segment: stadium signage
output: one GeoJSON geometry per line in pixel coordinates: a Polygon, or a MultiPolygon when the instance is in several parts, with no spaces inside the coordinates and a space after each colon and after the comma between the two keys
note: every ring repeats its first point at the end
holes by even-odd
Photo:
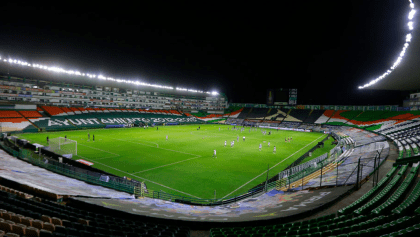
{"type": "Polygon", "coordinates": [[[14,94],[4,93],[0,93],[0,96],[10,96],[17,97],[18,95],[19,94],[14,94]]]}
{"type": "Polygon", "coordinates": [[[94,163],[81,159],[79,159],[75,161],[77,161],[77,162],[90,166],[92,166],[94,163]]]}
{"type": "Polygon", "coordinates": [[[157,123],[188,123],[197,122],[197,118],[191,117],[193,118],[103,118],[99,119],[95,118],[77,119],[67,119],[63,120],[57,119],[48,119],[48,127],[55,126],[70,126],[73,124],[77,126],[78,125],[112,124],[122,124],[133,123],[137,121],[146,123],[150,122],[157,123]]]}
{"type": "Polygon", "coordinates": [[[101,118],[101,122],[105,124],[115,124],[113,123],[121,124],[125,124],[128,123],[121,118],[109,118],[107,119],[101,118]]]}
{"type": "Polygon", "coordinates": [[[112,100],[102,100],[94,99],[90,99],[90,101],[95,102],[100,102],[109,103],[114,101],[112,100]]]}
{"type": "Polygon", "coordinates": [[[59,91],[60,94],[73,95],[86,95],[86,93],[76,92],[61,91],[59,91]]]}
{"type": "Polygon", "coordinates": [[[0,89],[6,89],[15,90],[19,90],[22,88],[13,86],[8,86],[0,85],[0,89]]]}
{"type": "Polygon", "coordinates": [[[267,128],[271,129],[284,130],[296,131],[303,132],[312,132],[311,130],[303,129],[289,128],[283,127],[279,127],[263,126],[258,126],[261,128],[267,128]]]}
{"type": "Polygon", "coordinates": [[[98,120],[97,118],[92,118],[88,119],[69,119],[67,120],[76,125],[80,125],[85,124],[85,125],[92,124],[101,124],[98,120]]]}

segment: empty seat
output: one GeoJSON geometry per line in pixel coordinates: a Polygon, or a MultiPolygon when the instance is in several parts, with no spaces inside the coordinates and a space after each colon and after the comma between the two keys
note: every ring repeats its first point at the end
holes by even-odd
{"type": "Polygon", "coordinates": [[[21,219],[21,224],[28,226],[32,226],[32,221],[33,219],[29,217],[26,217],[21,219]]]}
{"type": "Polygon", "coordinates": [[[13,229],[13,225],[9,223],[5,222],[0,222],[0,230],[1,230],[7,233],[7,232],[11,232],[13,229]]]}
{"type": "Polygon", "coordinates": [[[62,226],[63,224],[61,219],[56,217],[52,217],[52,224],[57,225],[58,225],[62,226]]]}
{"type": "Polygon", "coordinates": [[[53,237],[53,235],[51,231],[49,231],[42,229],[41,231],[40,229],[39,236],[42,237],[53,237]]]}
{"type": "Polygon", "coordinates": [[[42,229],[44,224],[45,223],[40,220],[33,220],[32,223],[32,227],[34,227],[38,229],[42,229]]]}
{"type": "Polygon", "coordinates": [[[44,222],[44,224],[43,229],[49,231],[53,232],[55,231],[55,227],[54,224],[48,223],[49,222],[44,222]]]}

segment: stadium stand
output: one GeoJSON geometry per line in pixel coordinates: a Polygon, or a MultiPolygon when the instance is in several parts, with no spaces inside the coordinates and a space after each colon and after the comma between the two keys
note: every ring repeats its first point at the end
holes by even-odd
{"type": "Polygon", "coordinates": [[[246,118],[249,119],[257,119],[261,120],[265,118],[267,115],[269,109],[263,108],[253,108],[251,109],[253,110],[248,113],[246,118]]]}
{"type": "Polygon", "coordinates": [[[308,220],[290,223],[284,223],[273,225],[250,227],[237,227],[215,228],[211,229],[211,237],[238,235],[251,236],[401,236],[417,236],[420,232],[420,224],[418,224],[420,217],[417,213],[414,208],[407,208],[417,202],[419,195],[420,182],[415,178],[418,173],[418,164],[414,164],[410,170],[406,164],[400,167],[393,167],[388,173],[376,186],[356,201],[339,210],[337,213],[326,215],[308,220]],[[408,195],[406,201],[402,200],[408,195]],[[415,188],[411,189],[414,184],[415,188]]]}
{"type": "Polygon", "coordinates": [[[51,116],[63,116],[67,115],[67,113],[63,111],[63,110],[58,107],[54,106],[42,106],[41,108],[51,116]]]}
{"type": "Polygon", "coordinates": [[[309,114],[307,118],[304,120],[302,121],[305,123],[313,124],[324,112],[326,110],[312,110],[309,114]]]}
{"type": "Polygon", "coordinates": [[[16,111],[12,111],[6,110],[8,111],[0,111],[0,117],[3,118],[23,118],[21,117],[23,116],[16,111]]]}
{"type": "Polygon", "coordinates": [[[42,117],[42,115],[37,111],[18,111],[23,117],[28,118],[33,118],[42,117]]]}
{"type": "Polygon", "coordinates": [[[242,119],[246,119],[248,115],[253,109],[254,108],[244,108],[237,118],[242,119]]]}
{"type": "MultiPolygon", "coordinates": [[[[198,121],[189,119],[198,118],[203,120],[225,117],[227,124],[243,124],[245,119],[268,120],[257,124],[265,126],[299,129],[303,128],[321,132],[334,132],[344,147],[336,162],[324,166],[322,182],[323,186],[350,185],[358,182],[355,171],[359,157],[364,168],[359,179],[366,179],[374,170],[372,163],[378,151],[382,152],[378,159],[381,164],[391,151],[385,138],[390,139],[399,149],[399,160],[419,154],[420,138],[420,123],[418,114],[395,111],[363,111],[291,109],[233,108],[224,114],[183,114],[176,110],[160,110],[61,107],[53,106],[43,106],[36,111],[20,110],[0,111],[0,121],[3,131],[37,132],[39,128],[47,131],[70,130],[85,128],[103,128],[107,125],[118,125],[139,121],[162,122],[181,121],[185,123],[198,121]],[[376,134],[352,126],[365,127],[374,125],[376,134]],[[280,123],[269,123],[280,118],[280,123]],[[335,179],[334,175],[339,172],[340,176],[335,179]],[[324,125],[315,127],[312,123],[324,125]],[[44,118],[42,113],[51,116],[44,118]]],[[[418,177],[418,163],[396,166],[372,189],[355,202],[350,204],[334,214],[307,221],[256,227],[245,227],[213,228],[210,236],[368,236],[377,236],[393,233],[389,236],[415,234],[420,233],[419,216],[420,185],[418,177]]],[[[152,228],[143,228],[149,225],[142,221],[137,222],[125,217],[107,217],[105,209],[100,212],[86,215],[84,210],[44,200],[36,201],[32,195],[19,191],[15,192],[8,188],[9,192],[0,194],[0,230],[24,236],[85,236],[89,235],[102,236],[115,235],[136,236],[140,233],[146,234],[140,236],[187,236],[188,228],[164,227],[151,224],[152,228]],[[130,232],[125,230],[130,229],[135,225],[143,227],[130,232]],[[23,218],[28,225],[23,224],[23,218]]],[[[320,166],[308,165],[313,171],[302,180],[291,183],[291,188],[282,190],[296,191],[305,188],[314,188],[320,186],[320,166]]],[[[300,177],[299,172],[289,178],[300,177]]],[[[321,159],[314,161],[319,163],[321,159]]]]}
{"type": "MultiPolygon", "coordinates": [[[[310,114],[311,110],[305,109],[292,109],[284,120],[284,121],[297,122],[302,122],[307,118],[309,117],[309,112],[310,114]]],[[[286,111],[284,110],[283,110],[284,112],[286,111]]]]}

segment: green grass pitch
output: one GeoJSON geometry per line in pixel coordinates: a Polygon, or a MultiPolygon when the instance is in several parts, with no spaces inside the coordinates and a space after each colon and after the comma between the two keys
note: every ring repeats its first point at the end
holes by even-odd
{"type": "Polygon", "coordinates": [[[266,180],[267,165],[270,167],[269,178],[282,170],[325,138],[326,134],[289,131],[281,131],[271,130],[272,134],[263,135],[260,128],[250,132],[248,127],[243,133],[239,130],[232,130],[233,126],[224,125],[184,125],[182,126],[159,126],[158,130],[151,127],[147,129],[139,128],[79,130],[32,134],[21,134],[20,137],[35,143],[46,145],[46,138],[65,137],[78,141],[78,155],[72,159],[83,159],[94,163],[93,167],[121,176],[125,176],[146,182],[148,189],[198,198],[212,199],[216,190],[217,199],[240,194],[266,180]],[[285,142],[285,137],[293,137],[293,142],[285,142]],[[217,150],[217,158],[213,158],[213,150],[217,150]],[[273,153],[273,146],[277,146],[277,153],[273,153]],[[86,140],[89,132],[91,140],[86,140]],[[231,141],[235,141],[234,146],[230,146],[231,141]],[[94,134],[96,141],[91,141],[94,134]],[[259,151],[260,142],[263,150],[259,151]],[[223,144],[227,141],[226,148],[223,144]]]}

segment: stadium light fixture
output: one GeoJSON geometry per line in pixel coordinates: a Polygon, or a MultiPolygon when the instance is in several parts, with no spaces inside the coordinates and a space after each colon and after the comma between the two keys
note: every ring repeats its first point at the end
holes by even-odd
{"type": "MultiPolygon", "coordinates": [[[[166,89],[170,90],[174,90],[186,91],[196,93],[200,93],[204,94],[205,93],[210,94],[210,92],[205,92],[201,90],[181,88],[174,88],[174,87],[155,84],[144,83],[137,80],[136,81],[123,79],[116,79],[111,77],[107,77],[103,75],[98,75],[88,73],[84,73],[76,70],[66,70],[63,68],[52,66],[54,67],[49,67],[45,65],[37,64],[31,64],[27,62],[15,59],[10,58],[8,59],[3,59],[3,62],[8,62],[11,64],[16,64],[20,65],[48,71],[52,72],[65,74],[72,75],[87,77],[92,79],[97,78],[101,80],[113,81],[114,82],[130,84],[150,87],[166,89]]],[[[0,57],[0,63],[2,58],[0,57]]]]}
{"type": "MultiPolygon", "coordinates": [[[[390,69],[389,69],[384,73],[380,76],[366,84],[362,86],[359,86],[358,89],[363,89],[367,87],[371,86],[375,84],[393,72],[398,66],[401,62],[402,61],[406,51],[409,46],[409,41],[410,43],[412,39],[412,35],[413,34],[409,33],[406,36],[406,42],[399,55],[399,56],[390,69]]],[[[411,11],[409,12],[408,19],[410,20],[408,23],[408,27],[409,31],[413,31],[414,30],[413,21],[411,21],[414,17],[416,10],[414,9],[414,5],[413,0],[409,0],[410,4],[411,11]]]]}

